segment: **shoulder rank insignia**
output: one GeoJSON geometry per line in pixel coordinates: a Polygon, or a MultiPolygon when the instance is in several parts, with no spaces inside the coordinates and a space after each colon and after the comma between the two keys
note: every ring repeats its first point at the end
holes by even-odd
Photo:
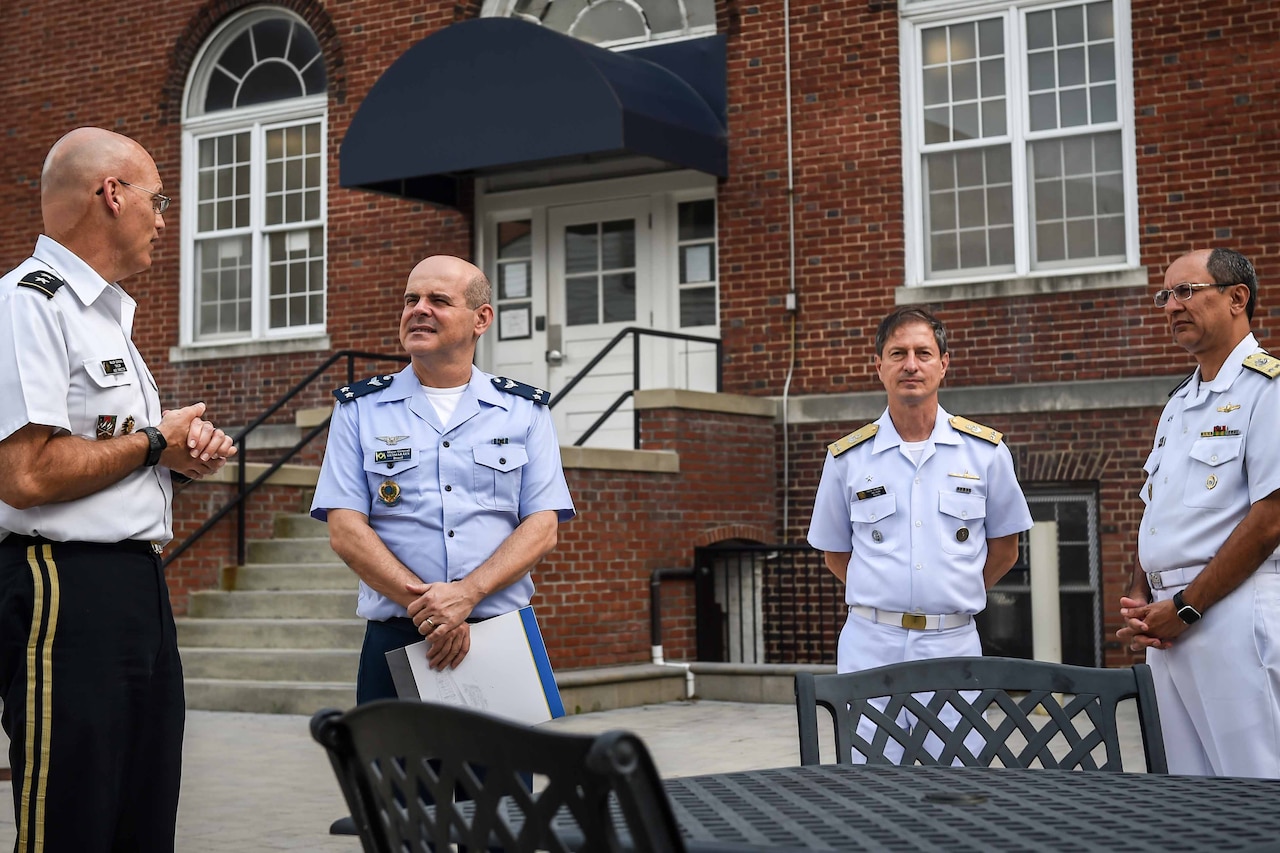
{"type": "Polygon", "coordinates": [[[878,424],[870,423],[828,445],[828,449],[833,457],[837,457],[852,448],[876,435],[878,431],[878,424]]]}
{"type": "Polygon", "coordinates": [[[962,433],[985,440],[993,444],[999,444],[1003,437],[1002,433],[984,425],[979,424],[961,416],[953,416],[948,420],[951,426],[962,433]]]}
{"type": "Polygon", "coordinates": [[[18,282],[18,286],[25,287],[36,290],[44,294],[47,298],[52,299],[55,295],[57,290],[66,284],[64,280],[47,271],[36,271],[26,275],[18,282]]]}
{"type": "Polygon", "coordinates": [[[537,404],[548,405],[550,401],[550,395],[548,391],[507,378],[496,376],[490,381],[499,389],[532,401],[537,404]]]}
{"type": "Polygon", "coordinates": [[[1264,351],[1260,351],[1247,356],[1243,362],[1244,366],[1265,376],[1269,379],[1273,379],[1280,375],[1280,359],[1264,351]]]}
{"type": "Polygon", "coordinates": [[[390,386],[397,374],[386,374],[372,377],[363,381],[340,387],[332,392],[339,402],[344,403],[373,392],[390,386]]]}

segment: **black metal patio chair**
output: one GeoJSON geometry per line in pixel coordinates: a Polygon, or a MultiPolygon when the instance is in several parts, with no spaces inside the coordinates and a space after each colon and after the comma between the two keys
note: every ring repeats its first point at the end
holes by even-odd
{"type": "Polygon", "coordinates": [[[1148,773],[1168,773],[1151,671],[1144,663],[1121,669],[1099,669],[1019,659],[991,657],[959,657],[906,662],[853,673],[817,675],[798,672],[795,682],[801,764],[819,764],[819,705],[833,716],[836,763],[853,763],[855,750],[868,763],[1024,767],[1123,770],[1116,711],[1118,702],[1135,698],[1148,773]],[[884,754],[891,743],[902,746],[902,757],[895,761],[884,754]],[[908,730],[898,723],[898,717],[904,710],[916,720],[908,730]],[[860,720],[874,725],[874,733],[867,737],[868,725],[858,732],[860,720]]]}
{"type": "Polygon", "coordinates": [[[361,705],[346,713],[327,708],[311,717],[312,736],[326,748],[367,853],[451,849],[523,851],[613,850],[682,851],[684,847],[659,775],[642,740],[629,732],[613,731],[594,736],[530,727],[459,707],[405,700],[385,700],[361,705]],[[620,812],[626,832],[620,834],[610,814],[611,803],[620,812]],[[471,796],[470,802],[453,802],[455,791],[471,796]],[[532,791],[527,774],[534,776],[532,791]]]}

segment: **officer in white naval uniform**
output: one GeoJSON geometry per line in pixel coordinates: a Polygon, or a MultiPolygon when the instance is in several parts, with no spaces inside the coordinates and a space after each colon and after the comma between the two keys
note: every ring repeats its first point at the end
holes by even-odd
{"type": "Polygon", "coordinates": [[[413,361],[405,370],[340,389],[311,515],[329,523],[331,545],[361,579],[358,614],[368,620],[357,680],[357,702],[396,697],[384,653],[428,637],[428,663],[439,669],[458,664],[469,650],[469,623],[527,606],[534,589],[530,569],[556,544],[558,523],[575,515],[544,390],[484,374],[472,365],[477,341],[494,320],[489,283],[478,268],[455,257],[435,256],[422,261],[408,277],[400,326],[400,340],[413,361]]]}
{"type": "Polygon", "coordinates": [[[153,159],[132,139],[97,128],[78,128],[51,148],[40,180],[44,229],[30,258],[0,280],[0,643],[0,688],[3,692],[3,726],[10,739],[17,851],[173,851],[185,713],[181,664],[159,548],[172,537],[171,474],[195,478],[215,472],[234,451],[229,438],[202,419],[204,403],[163,411],[158,387],[131,338],[137,303],[118,282],[149,269],[168,203],[153,159]]]}
{"type": "Polygon", "coordinates": [[[1280,360],[1262,351],[1249,329],[1257,298],[1257,275],[1248,259],[1231,249],[1193,251],[1171,264],[1155,300],[1170,325],[1174,341],[1196,357],[1197,369],[1173,394],[1160,417],[1141,492],[1145,508],[1138,536],[1138,566],[1129,595],[1120,600],[1125,624],[1117,634],[1135,649],[1146,647],[1155,682],[1170,773],[1280,778],[1280,558],[1280,442],[1275,437],[1280,418],[1280,360]]]}
{"type": "MultiPolygon", "coordinates": [[[[838,643],[838,671],[851,672],[904,661],[951,656],[978,656],[982,651],[973,616],[985,607],[987,591],[1015,564],[1019,533],[1031,527],[1031,515],[1015,476],[1012,460],[999,432],[948,413],[938,404],[937,393],[950,361],[944,327],[933,315],[917,307],[902,307],[883,319],[876,335],[876,371],[888,394],[888,407],[880,418],[830,445],[815,500],[808,541],[824,553],[827,567],[844,582],[849,613],[838,643]]],[[[891,760],[901,751],[886,751],[891,760]]]]}

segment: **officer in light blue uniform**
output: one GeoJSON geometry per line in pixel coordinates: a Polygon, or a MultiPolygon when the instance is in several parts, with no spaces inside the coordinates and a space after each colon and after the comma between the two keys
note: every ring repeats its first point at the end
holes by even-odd
{"type": "Polygon", "coordinates": [[[329,523],[331,544],[361,579],[357,614],[369,620],[358,675],[358,702],[396,696],[384,653],[427,637],[430,641],[428,660],[437,669],[458,664],[469,649],[469,623],[527,606],[535,588],[529,570],[556,543],[556,525],[575,515],[544,390],[481,372],[472,363],[476,341],[492,321],[488,282],[477,268],[457,258],[437,256],[421,262],[408,279],[400,338],[414,360],[405,370],[339,388],[325,456],[311,514],[329,523]]]}
{"type": "Polygon", "coordinates": [[[1249,329],[1257,298],[1257,279],[1251,262],[1231,249],[1193,251],[1171,264],[1156,299],[1177,343],[1196,357],[1197,370],[1172,393],[1158,423],[1140,494],[1145,507],[1138,536],[1138,568],[1129,595],[1120,601],[1125,624],[1118,634],[1136,649],[1145,647],[1153,673],[1170,773],[1280,778],[1280,552],[1280,442],[1275,439],[1280,417],[1280,359],[1262,350],[1249,329]]]}
{"type": "MultiPolygon", "coordinates": [[[[939,320],[920,308],[903,307],[883,319],[877,332],[875,368],[888,394],[888,407],[880,418],[830,445],[816,497],[807,541],[823,552],[828,568],[844,582],[849,613],[838,646],[838,671],[851,672],[910,660],[982,654],[973,615],[985,608],[987,591],[1016,563],[1019,533],[1031,528],[1032,520],[1001,433],[943,410],[936,397],[949,362],[945,331],[939,320]]],[[[909,730],[913,721],[905,714],[901,725],[909,730]]],[[[862,726],[862,735],[869,737],[874,727],[862,726]]]]}

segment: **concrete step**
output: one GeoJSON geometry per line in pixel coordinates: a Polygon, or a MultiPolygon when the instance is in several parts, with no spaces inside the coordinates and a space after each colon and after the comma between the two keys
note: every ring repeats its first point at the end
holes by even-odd
{"type": "Polygon", "coordinates": [[[204,590],[190,594],[189,615],[195,618],[238,618],[319,619],[354,618],[358,594],[354,587],[346,591],[330,590],[244,591],[225,592],[204,590]]]}
{"type": "Polygon", "coordinates": [[[246,564],[265,564],[332,563],[341,561],[329,546],[329,540],[327,536],[315,537],[248,541],[247,545],[246,564]]]}
{"type": "Polygon", "coordinates": [[[327,523],[316,520],[308,514],[280,514],[275,517],[273,523],[274,537],[283,539],[304,538],[328,538],[328,528],[327,523]]]}
{"type": "Polygon", "coordinates": [[[265,564],[224,567],[222,571],[222,588],[227,591],[280,590],[350,590],[358,589],[358,578],[346,565],[338,563],[301,564],[265,564]]]}
{"type": "Polygon", "coordinates": [[[228,711],[311,715],[322,708],[333,707],[345,710],[355,706],[355,683],[303,682],[286,683],[267,681],[252,681],[188,678],[185,683],[187,709],[196,710],[228,711]]]}
{"type": "Polygon", "coordinates": [[[338,649],[231,649],[194,647],[183,649],[181,653],[184,672],[188,678],[264,681],[354,683],[358,667],[359,651],[338,649]]]}
{"type": "Polygon", "coordinates": [[[179,645],[184,652],[188,648],[321,649],[359,649],[363,641],[366,621],[349,614],[349,618],[329,619],[284,620],[276,618],[255,619],[243,618],[180,618],[176,620],[179,645]]]}

